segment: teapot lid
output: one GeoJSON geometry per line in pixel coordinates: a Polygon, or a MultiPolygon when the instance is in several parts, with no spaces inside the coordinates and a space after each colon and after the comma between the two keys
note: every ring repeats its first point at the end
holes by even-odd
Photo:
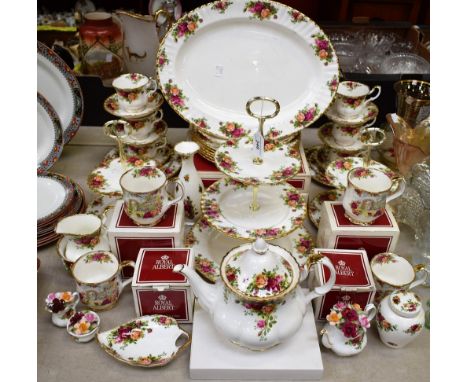
{"type": "Polygon", "coordinates": [[[389,303],[392,310],[398,315],[409,318],[418,315],[422,309],[422,305],[419,296],[412,292],[404,290],[396,290],[391,293],[389,297],[389,303]]]}
{"type": "Polygon", "coordinates": [[[259,302],[264,302],[278,299],[283,297],[295,288],[298,284],[300,272],[299,266],[293,256],[287,251],[281,247],[275,245],[267,244],[264,239],[258,237],[253,244],[249,243],[233,249],[227,253],[223,259],[221,266],[221,277],[225,284],[231,291],[244,300],[259,302]]]}

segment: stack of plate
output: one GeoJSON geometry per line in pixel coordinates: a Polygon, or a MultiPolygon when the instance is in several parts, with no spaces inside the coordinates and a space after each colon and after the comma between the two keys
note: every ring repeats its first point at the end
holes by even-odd
{"type": "Polygon", "coordinates": [[[57,240],[59,235],[55,233],[55,227],[58,221],[67,216],[83,212],[86,207],[85,198],[82,188],[75,182],[69,178],[59,174],[49,172],[37,175],[37,247],[41,247],[51,243],[57,240]]]}

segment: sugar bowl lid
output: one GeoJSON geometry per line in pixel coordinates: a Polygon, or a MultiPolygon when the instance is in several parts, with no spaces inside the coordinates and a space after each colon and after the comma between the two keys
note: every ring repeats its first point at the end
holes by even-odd
{"type": "Polygon", "coordinates": [[[392,292],[389,296],[389,303],[391,308],[396,314],[401,316],[410,318],[416,316],[420,313],[422,309],[422,305],[419,296],[412,292],[405,290],[397,290],[392,292]]]}
{"type": "Polygon", "coordinates": [[[386,252],[378,254],[372,258],[370,266],[374,277],[381,282],[388,284],[396,288],[404,287],[414,281],[416,275],[412,265],[404,258],[393,253],[386,252]]]}
{"type": "Polygon", "coordinates": [[[242,245],[233,249],[226,254],[221,264],[221,277],[227,287],[235,294],[244,300],[256,302],[265,302],[275,300],[282,298],[294,289],[297,285],[299,281],[300,271],[298,263],[290,253],[281,247],[266,243],[264,239],[258,237],[255,242],[242,245]]]}

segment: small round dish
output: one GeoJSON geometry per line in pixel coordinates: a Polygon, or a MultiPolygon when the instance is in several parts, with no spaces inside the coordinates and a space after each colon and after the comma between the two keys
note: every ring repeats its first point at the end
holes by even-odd
{"type": "Polygon", "coordinates": [[[120,118],[128,120],[138,120],[146,117],[153,113],[162,105],[163,101],[163,97],[159,93],[155,93],[158,95],[153,100],[147,103],[144,109],[140,111],[130,112],[123,109],[120,104],[118,99],[118,95],[115,93],[107,98],[104,102],[104,108],[108,113],[120,118]]]}
{"type": "Polygon", "coordinates": [[[310,220],[318,230],[319,226],[321,217],[321,209],[324,201],[340,201],[345,193],[341,190],[332,189],[334,190],[327,190],[319,193],[312,198],[308,203],[308,215],[310,220]]]}
{"type": "Polygon", "coordinates": [[[79,311],[69,318],[67,325],[67,333],[74,338],[75,341],[79,343],[85,343],[89,342],[94,339],[98,331],[100,323],[100,318],[98,314],[93,311],[89,310],[82,310],[84,311],[79,311]]]}
{"type": "Polygon", "coordinates": [[[233,142],[229,141],[218,148],[215,154],[215,163],[219,170],[228,176],[245,184],[275,184],[282,183],[291,178],[299,172],[301,168],[300,154],[297,150],[290,146],[276,142],[265,144],[265,147],[262,158],[259,158],[254,150],[254,140],[250,137],[246,137],[233,142]]]}
{"type": "Polygon", "coordinates": [[[335,104],[333,104],[326,110],[325,114],[331,121],[336,123],[340,125],[350,125],[348,126],[357,125],[361,125],[366,123],[377,117],[379,110],[375,103],[369,102],[364,108],[360,114],[353,118],[344,118],[339,115],[336,111],[335,104]]]}

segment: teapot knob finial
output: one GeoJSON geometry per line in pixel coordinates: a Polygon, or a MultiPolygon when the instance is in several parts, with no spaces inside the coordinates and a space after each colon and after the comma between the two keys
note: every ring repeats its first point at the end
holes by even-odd
{"type": "Polygon", "coordinates": [[[257,238],[252,247],[254,251],[258,254],[265,254],[268,250],[268,245],[264,239],[260,237],[258,238],[257,238]]]}

